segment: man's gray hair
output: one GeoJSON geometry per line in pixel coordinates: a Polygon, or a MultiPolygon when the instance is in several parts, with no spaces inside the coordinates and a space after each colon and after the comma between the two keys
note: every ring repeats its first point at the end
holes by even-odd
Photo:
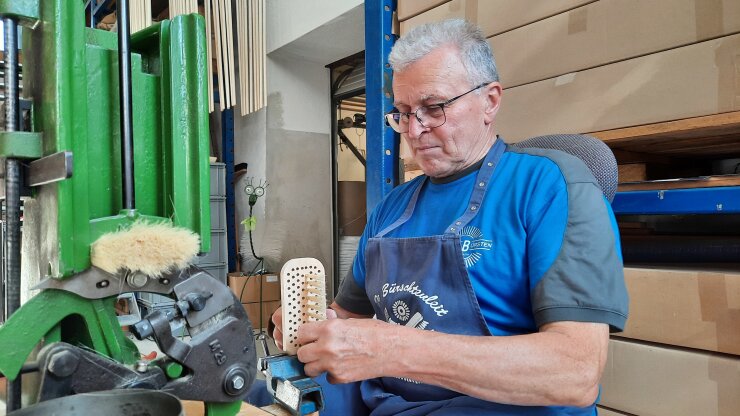
{"type": "Polygon", "coordinates": [[[499,80],[497,69],[491,48],[479,27],[474,24],[462,19],[450,19],[441,21],[429,23],[415,27],[396,42],[389,55],[389,62],[393,71],[400,71],[440,47],[451,44],[458,48],[471,85],[474,86],[499,80]]]}

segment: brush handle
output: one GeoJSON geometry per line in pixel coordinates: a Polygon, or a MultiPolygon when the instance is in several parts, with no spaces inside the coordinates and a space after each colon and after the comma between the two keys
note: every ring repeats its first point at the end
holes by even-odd
{"type": "Polygon", "coordinates": [[[281,286],[283,348],[289,355],[295,355],[300,346],[297,341],[298,328],[304,323],[326,319],[326,309],[325,274],[323,265],[315,258],[299,258],[290,260],[281,268],[281,286]]]}

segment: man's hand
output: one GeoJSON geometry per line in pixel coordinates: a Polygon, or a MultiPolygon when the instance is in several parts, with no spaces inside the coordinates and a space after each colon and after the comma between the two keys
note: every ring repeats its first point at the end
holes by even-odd
{"type": "MultiPolygon", "coordinates": [[[[370,316],[360,315],[346,310],[334,302],[326,311],[328,320],[337,318],[344,319],[354,318],[359,319],[365,319],[370,318],[370,316]]],[[[282,340],[283,336],[282,329],[282,305],[272,315],[271,320],[275,327],[273,333],[271,334],[274,339],[277,346],[280,350],[283,350],[282,340]]]]}
{"type": "Polygon", "coordinates": [[[388,344],[388,338],[383,336],[390,324],[376,320],[364,319],[331,319],[321,322],[314,322],[302,325],[298,331],[298,342],[302,345],[297,352],[298,359],[305,364],[304,370],[307,375],[314,377],[327,372],[327,379],[332,383],[345,383],[372,378],[389,374],[384,367],[386,362],[384,355],[385,351],[393,351],[393,346],[388,344]]]}

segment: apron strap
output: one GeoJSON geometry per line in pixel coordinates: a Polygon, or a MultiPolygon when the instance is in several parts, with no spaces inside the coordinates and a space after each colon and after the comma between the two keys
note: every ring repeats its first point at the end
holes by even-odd
{"type": "Polygon", "coordinates": [[[378,238],[382,238],[388,233],[392,231],[406,222],[412,215],[422,188],[428,179],[429,178],[425,176],[422,180],[420,180],[418,185],[412,196],[412,197],[402,215],[394,222],[384,229],[374,237],[378,238]]]}
{"type": "Polygon", "coordinates": [[[506,145],[501,138],[498,138],[493,147],[486,156],[476,178],[475,184],[466,211],[457,219],[446,228],[445,235],[459,235],[461,231],[478,213],[494,171],[502,155],[506,149],[506,145]]]}
{"type": "MultiPolygon", "coordinates": [[[[466,212],[449,226],[445,230],[446,235],[450,234],[457,235],[464,226],[474,218],[477,213],[486,191],[488,183],[493,174],[494,170],[507,146],[499,136],[492,148],[485,157],[483,164],[476,178],[476,184],[471,195],[466,212]]],[[[377,234],[374,238],[381,238],[408,221],[412,215],[416,205],[420,193],[429,177],[424,177],[419,183],[403,214],[394,222],[377,234]]]]}

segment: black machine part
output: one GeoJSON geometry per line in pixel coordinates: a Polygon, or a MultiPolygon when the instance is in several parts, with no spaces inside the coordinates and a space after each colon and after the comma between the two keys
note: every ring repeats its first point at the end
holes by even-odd
{"type": "Polygon", "coordinates": [[[192,338],[187,342],[173,336],[169,322],[173,316],[160,310],[154,312],[132,327],[132,332],[138,337],[152,336],[163,353],[188,369],[188,374],[167,383],[164,389],[182,399],[199,400],[209,402],[231,402],[245,398],[256,375],[257,367],[257,359],[252,330],[243,307],[238,299],[234,299],[233,306],[215,315],[210,319],[194,327],[188,326],[192,338]]]}
{"type": "MultiPolygon", "coordinates": [[[[6,249],[5,253],[6,261],[5,297],[2,309],[3,321],[17,310],[20,306],[21,298],[20,294],[21,286],[21,203],[21,162],[16,159],[8,158],[5,162],[5,203],[6,237],[6,249]]],[[[4,17],[4,54],[5,66],[4,89],[6,114],[5,123],[5,130],[10,132],[20,130],[20,105],[18,63],[18,42],[17,21],[11,17],[4,17]]],[[[10,411],[20,408],[21,400],[21,382],[20,379],[8,383],[7,407],[10,411]]]]}
{"type": "Polygon", "coordinates": [[[94,352],[62,342],[48,344],[39,353],[38,360],[41,380],[38,399],[40,402],[76,394],[106,390],[119,389],[140,388],[152,390],[159,390],[165,385],[167,380],[163,370],[153,367],[142,373],[94,352]]]}
{"type": "Polygon", "coordinates": [[[44,416],[48,415],[63,416],[77,416],[83,414],[113,416],[137,416],[146,415],[169,416],[180,416],[184,415],[182,404],[175,396],[164,392],[140,389],[132,389],[128,390],[116,390],[79,394],[55,399],[43,402],[9,413],[9,416],[44,416]]]}
{"type": "MultiPolygon", "coordinates": [[[[240,301],[229,288],[198,267],[193,266],[155,278],[149,276],[142,285],[130,286],[140,280],[127,278],[126,273],[112,275],[94,267],[70,279],[64,280],[49,278],[40,283],[39,288],[69,291],[90,299],[108,298],[124,292],[141,291],[168,295],[174,299],[176,307],[168,311],[156,309],[129,328],[138,339],[152,337],[166,356],[184,367],[183,376],[169,381],[162,385],[154,383],[146,388],[162,389],[182,399],[219,403],[233,402],[245,398],[257,372],[257,359],[252,326],[240,301]],[[181,339],[173,335],[169,321],[180,318],[185,320],[190,339],[181,339]]],[[[124,383],[119,380],[93,383],[92,389],[97,390],[117,388],[129,388],[131,382],[140,382],[149,379],[140,375],[124,383]]],[[[125,365],[105,359],[109,365],[121,367],[123,375],[131,371],[125,365]]],[[[92,377],[83,371],[67,376],[84,379],[92,377]]],[[[100,370],[96,377],[106,378],[109,372],[100,370]]],[[[44,396],[48,398],[64,395],[60,392],[44,396]]]]}

